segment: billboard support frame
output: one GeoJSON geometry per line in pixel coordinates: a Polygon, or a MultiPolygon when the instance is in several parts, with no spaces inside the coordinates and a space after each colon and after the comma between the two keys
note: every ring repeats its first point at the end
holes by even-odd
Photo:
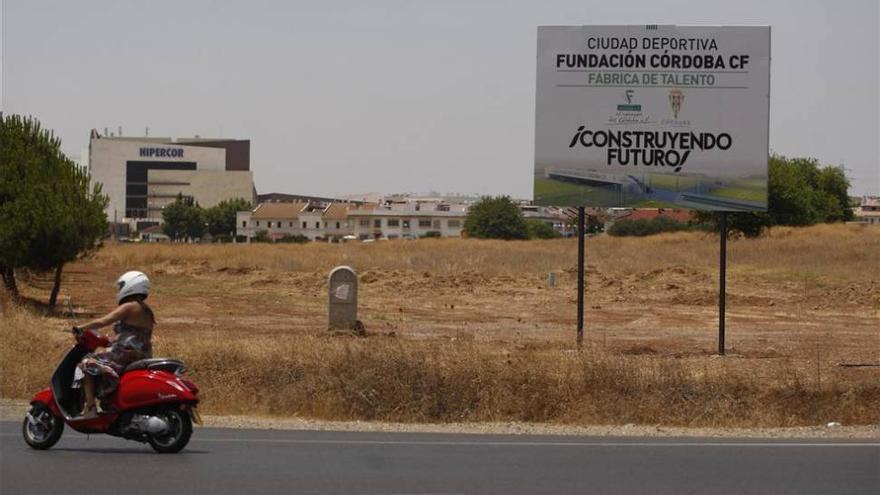
{"type": "Polygon", "coordinates": [[[727,212],[723,211],[719,213],[720,240],[719,259],[719,301],[718,305],[719,311],[718,346],[718,355],[725,356],[725,323],[726,301],[726,282],[727,250],[727,212]]]}
{"type": "Polygon", "coordinates": [[[585,290],[584,277],[585,247],[585,207],[579,205],[578,210],[578,225],[577,229],[578,235],[578,255],[577,278],[577,288],[578,292],[577,299],[577,336],[576,341],[577,345],[577,349],[581,349],[583,344],[584,316],[584,294],[585,290]]]}

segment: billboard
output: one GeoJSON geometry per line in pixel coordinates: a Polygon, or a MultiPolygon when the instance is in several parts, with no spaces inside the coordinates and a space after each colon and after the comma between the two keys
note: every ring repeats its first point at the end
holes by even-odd
{"type": "Polygon", "coordinates": [[[769,116],[770,26],[693,27],[648,25],[642,26],[544,26],[538,27],[534,191],[537,205],[618,207],[674,207],[721,211],[765,211],[767,207],[767,173],[769,116]]]}

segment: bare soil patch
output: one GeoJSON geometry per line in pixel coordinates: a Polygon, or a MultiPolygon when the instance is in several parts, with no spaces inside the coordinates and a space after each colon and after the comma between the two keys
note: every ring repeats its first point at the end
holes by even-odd
{"type": "MultiPolygon", "coordinates": [[[[835,225],[798,229],[775,229],[765,238],[729,242],[728,358],[715,357],[717,318],[717,237],[685,232],[639,239],[599,237],[587,239],[586,344],[582,354],[574,351],[576,245],[573,240],[514,242],[447,240],[338,245],[108,245],[93,258],[71,265],[65,272],[62,296],[71,295],[79,320],[112,309],[114,279],[126,269],[140,269],[152,276],[155,292],[150,300],[157,312],[156,353],[183,356],[205,391],[205,412],[223,414],[257,411],[264,414],[393,421],[542,421],[571,424],[662,424],[685,426],[794,427],[838,421],[848,424],[880,425],[880,368],[839,366],[848,363],[880,363],[880,291],[876,255],[880,250],[880,229],[835,225]],[[370,337],[335,336],[326,331],[326,276],[338,264],[352,265],[361,275],[360,316],[370,337]],[[282,386],[285,399],[271,404],[258,399],[269,388],[282,386]],[[557,286],[546,285],[549,271],[557,272],[557,286]]],[[[44,383],[67,342],[58,330],[69,323],[65,314],[48,315],[2,300],[2,392],[5,397],[26,397],[44,383]],[[15,343],[23,333],[34,342],[15,343]]],[[[21,284],[27,298],[46,299],[47,281],[35,275],[21,284]]]]}

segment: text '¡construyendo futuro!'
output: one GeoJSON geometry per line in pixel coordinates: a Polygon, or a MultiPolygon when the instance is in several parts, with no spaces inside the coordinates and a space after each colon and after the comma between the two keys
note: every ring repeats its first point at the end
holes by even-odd
{"type": "Polygon", "coordinates": [[[607,165],[672,167],[675,172],[679,172],[688,159],[692,150],[728,150],[734,143],[729,133],[652,131],[630,131],[589,130],[581,124],[572,138],[568,148],[572,148],[579,144],[584,147],[607,148],[607,165]]]}

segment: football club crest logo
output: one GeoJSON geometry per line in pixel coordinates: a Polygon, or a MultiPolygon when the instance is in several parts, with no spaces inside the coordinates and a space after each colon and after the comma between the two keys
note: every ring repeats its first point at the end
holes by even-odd
{"type": "Polygon", "coordinates": [[[678,89],[672,89],[669,93],[669,99],[674,118],[674,119],[678,119],[679,114],[684,100],[684,95],[682,91],[678,89]]]}

